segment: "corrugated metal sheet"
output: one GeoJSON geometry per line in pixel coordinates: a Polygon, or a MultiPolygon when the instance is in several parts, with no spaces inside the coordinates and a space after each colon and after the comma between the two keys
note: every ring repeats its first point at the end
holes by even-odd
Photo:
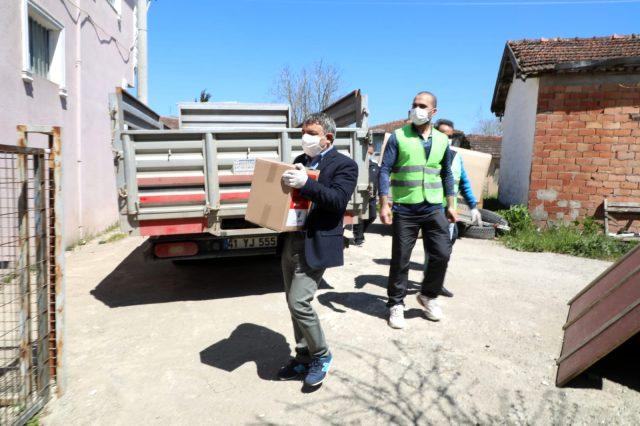
{"type": "Polygon", "coordinates": [[[283,129],[290,127],[290,114],[288,105],[278,104],[223,102],[191,102],[179,104],[179,128],[184,129],[198,129],[239,127],[248,128],[270,127],[283,129]]]}
{"type": "Polygon", "coordinates": [[[346,127],[354,125],[368,131],[368,118],[367,99],[366,95],[362,95],[360,90],[356,89],[327,107],[323,111],[332,117],[338,127],[346,127]]]}
{"type": "Polygon", "coordinates": [[[127,130],[152,129],[163,129],[167,128],[160,120],[160,116],[132,95],[122,88],[117,87],[111,101],[111,112],[114,117],[117,124],[116,130],[120,131],[127,130]]]}
{"type": "Polygon", "coordinates": [[[557,362],[558,366],[556,381],[557,386],[563,386],[629,339],[640,332],[640,246],[638,246],[600,275],[571,300],[567,321],[564,327],[564,338],[561,355],[557,362]]]}

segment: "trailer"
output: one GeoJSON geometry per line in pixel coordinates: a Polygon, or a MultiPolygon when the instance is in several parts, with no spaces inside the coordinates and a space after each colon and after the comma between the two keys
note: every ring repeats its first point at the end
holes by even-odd
{"type": "MultiPolygon", "coordinates": [[[[148,236],[148,258],[178,260],[275,254],[278,242],[277,233],[245,221],[244,217],[256,158],[264,158],[290,163],[301,152],[301,129],[292,126],[289,105],[226,102],[214,103],[179,103],[179,129],[169,129],[161,123],[159,115],[123,89],[117,88],[110,100],[114,162],[121,230],[128,235],[148,236]]],[[[355,90],[323,110],[335,120],[338,127],[334,144],[335,149],[355,160],[359,168],[358,183],[345,215],[345,225],[352,224],[367,216],[369,190],[367,145],[369,141],[367,97],[355,90]]]]}

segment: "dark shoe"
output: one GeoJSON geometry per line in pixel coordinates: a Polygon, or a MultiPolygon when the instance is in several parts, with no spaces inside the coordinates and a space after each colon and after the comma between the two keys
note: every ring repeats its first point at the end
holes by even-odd
{"type": "Polygon", "coordinates": [[[279,380],[293,380],[301,378],[305,374],[309,371],[309,364],[305,364],[298,361],[292,358],[287,364],[280,369],[277,375],[279,380]]]}
{"type": "Polygon", "coordinates": [[[440,292],[440,295],[446,297],[453,297],[453,293],[451,292],[447,289],[443,287],[442,288],[440,292]]]}
{"type": "Polygon", "coordinates": [[[317,386],[321,384],[328,374],[329,368],[332,362],[332,355],[330,354],[323,357],[314,357],[311,362],[309,369],[304,381],[306,386],[317,386]]]}
{"type": "Polygon", "coordinates": [[[362,247],[364,243],[364,240],[354,240],[354,246],[358,247],[362,247]]]}

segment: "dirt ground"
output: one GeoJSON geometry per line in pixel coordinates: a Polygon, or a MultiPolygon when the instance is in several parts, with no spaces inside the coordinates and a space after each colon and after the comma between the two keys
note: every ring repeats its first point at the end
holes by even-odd
{"type": "Polygon", "coordinates": [[[587,387],[559,389],[555,387],[555,359],[559,354],[568,300],[609,265],[605,262],[552,254],[521,253],[503,248],[499,243],[465,239],[456,243],[446,285],[456,296],[442,301],[446,320],[436,323],[425,320],[414,297],[421,279],[422,246],[414,249],[406,330],[391,330],[386,324],[385,291],[391,241],[376,224],[363,247],[346,250],[346,266],[328,270],[315,303],[334,355],[333,369],[325,384],[314,393],[303,393],[300,382],[275,382],[275,372],[289,358],[293,332],[283,294],[278,260],[272,258],[213,261],[177,266],[169,262],[144,263],[140,237],[101,245],[92,242],[67,256],[66,362],[68,383],[64,397],[49,404],[39,420],[46,425],[213,424],[544,424],[640,424],[640,395],[637,384],[604,377],[599,388],[593,375],[587,387]]]}

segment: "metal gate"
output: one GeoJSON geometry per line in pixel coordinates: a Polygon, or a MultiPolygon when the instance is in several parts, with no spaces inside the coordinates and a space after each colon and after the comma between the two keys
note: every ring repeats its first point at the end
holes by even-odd
{"type": "Polygon", "coordinates": [[[43,407],[49,397],[58,372],[58,358],[57,349],[60,342],[56,340],[57,311],[61,306],[56,294],[61,291],[63,256],[60,220],[56,210],[60,185],[60,141],[58,128],[44,128],[30,129],[20,125],[18,146],[0,145],[0,425],[24,424],[43,407]],[[28,147],[28,137],[31,132],[45,134],[49,141],[49,148],[28,147]]]}

